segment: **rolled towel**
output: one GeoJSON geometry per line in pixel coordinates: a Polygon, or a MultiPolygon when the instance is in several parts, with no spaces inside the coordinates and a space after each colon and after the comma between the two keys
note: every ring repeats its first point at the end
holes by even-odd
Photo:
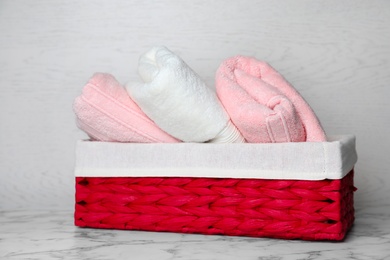
{"type": "Polygon", "coordinates": [[[162,130],[151,120],[146,116],[130,97],[125,89],[112,75],[103,73],[96,73],[83,88],[82,94],[75,99],[73,107],[76,117],[78,127],[87,133],[93,140],[113,142],[126,142],[149,143],[153,142],[164,143],[175,143],[179,141],[162,130]]]}
{"type": "Polygon", "coordinates": [[[278,142],[317,142],[326,141],[326,136],[316,116],[311,108],[294,88],[273,68],[268,64],[250,57],[237,56],[228,59],[223,62],[218,69],[216,75],[216,90],[219,98],[232,120],[247,142],[259,143],[278,142]]]}
{"type": "Polygon", "coordinates": [[[143,82],[139,83],[130,82],[126,86],[128,92],[133,99],[145,113],[150,118],[165,131],[171,135],[185,142],[243,142],[245,141],[234,125],[229,121],[229,117],[217,97],[214,91],[208,87],[194,71],[179,57],[165,47],[155,47],[139,57],[138,72],[143,82]]]}

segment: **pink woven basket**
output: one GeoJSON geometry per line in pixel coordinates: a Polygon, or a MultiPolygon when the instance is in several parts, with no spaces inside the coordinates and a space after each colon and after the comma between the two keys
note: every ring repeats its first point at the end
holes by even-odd
{"type": "MultiPolygon", "coordinates": [[[[353,167],[340,179],[307,180],[285,179],[185,177],[110,177],[76,176],[75,226],[83,227],[171,232],[260,237],[312,240],[343,240],[354,221],[353,194],[355,190],[353,183],[353,167]]],[[[340,153],[342,165],[345,165],[345,154],[340,153]]]]}

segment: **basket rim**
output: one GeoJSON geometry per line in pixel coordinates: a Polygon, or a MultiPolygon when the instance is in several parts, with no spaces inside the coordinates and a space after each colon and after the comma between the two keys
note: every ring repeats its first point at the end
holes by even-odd
{"type": "Polygon", "coordinates": [[[354,135],[330,136],[327,142],[313,142],[258,144],[249,143],[239,144],[231,144],[163,143],[150,143],[146,144],[134,143],[99,142],[86,140],[79,140],[76,145],[76,159],[74,172],[76,177],[198,177],[217,178],[272,179],[278,180],[285,179],[308,180],[341,179],[351,171],[357,161],[356,144],[356,139],[354,135]]]}

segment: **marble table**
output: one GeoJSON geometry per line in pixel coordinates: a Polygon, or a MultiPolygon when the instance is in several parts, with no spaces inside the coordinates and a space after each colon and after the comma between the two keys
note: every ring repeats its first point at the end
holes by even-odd
{"type": "Polygon", "coordinates": [[[357,210],[355,224],[343,242],[320,242],[280,240],[276,239],[217,236],[210,236],[187,234],[144,232],[78,228],[73,225],[73,213],[69,211],[6,211],[0,212],[0,259],[127,259],[157,259],[161,260],[170,259],[222,259],[226,260],[241,259],[271,260],[336,259],[355,259],[359,260],[368,259],[390,259],[390,211],[386,209],[376,214],[357,210]]]}

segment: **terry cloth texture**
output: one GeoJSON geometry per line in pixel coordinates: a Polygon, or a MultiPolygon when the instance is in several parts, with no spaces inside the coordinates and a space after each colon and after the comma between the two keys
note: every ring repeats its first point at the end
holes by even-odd
{"type": "Polygon", "coordinates": [[[182,59],[165,47],[155,47],[139,57],[138,72],[143,82],[129,82],[126,86],[128,92],[133,99],[150,118],[169,134],[185,142],[206,142],[226,134],[236,138],[218,138],[217,140],[228,142],[245,142],[233,124],[229,124],[229,116],[224,109],[217,97],[214,91],[209,88],[204,82],[182,59]],[[230,128],[227,132],[224,128],[230,128]],[[235,134],[231,135],[232,130],[235,134]]]}
{"type": "Polygon", "coordinates": [[[326,136],[316,116],[311,108],[294,88],[273,68],[268,63],[249,57],[241,56],[237,56],[226,60],[221,64],[216,73],[216,85],[217,95],[231,118],[232,121],[247,141],[251,143],[286,142],[319,142],[326,141],[326,136]]]}
{"type": "Polygon", "coordinates": [[[147,117],[128,95],[125,89],[112,75],[104,73],[96,73],[83,88],[82,94],[75,99],[73,108],[76,115],[77,126],[84,131],[94,140],[112,142],[129,142],[146,143],[150,142],[163,143],[174,143],[179,141],[162,130],[151,120],[147,117]]]}

